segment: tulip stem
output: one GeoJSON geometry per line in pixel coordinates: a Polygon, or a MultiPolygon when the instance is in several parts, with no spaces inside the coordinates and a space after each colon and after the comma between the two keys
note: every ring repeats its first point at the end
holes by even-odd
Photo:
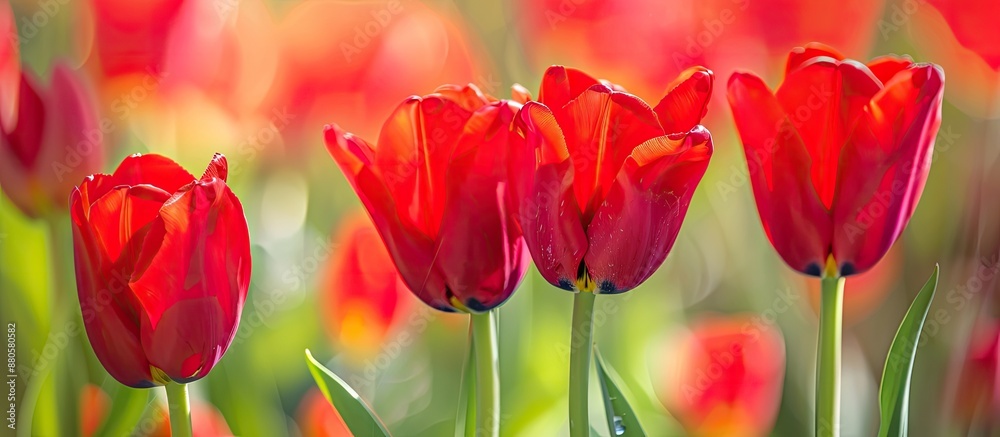
{"type": "Polygon", "coordinates": [[[835,276],[821,278],[822,288],[818,349],[817,353],[816,414],[815,430],[817,437],[838,437],[839,433],[841,355],[842,349],[842,326],[844,278],[835,276]]]}
{"type": "Polygon", "coordinates": [[[483,436],[498,436],[500,425],[500,401],[497,335],[497,326],[495,316],[496,310],[491,310],[485,313],[470,315],[471,319],[473,340],[473,346],[475,350],[476,379],[476,435],[483,436]]]}
{"type": "Polygon", "coordinates": [[[596,295],[592,292],[582,291],[575,294],[572,318],[572,326],[570,346],[570,368],[569,405],[570,435],[574,437],[585,437],[590,435],[589,414],[589,393],[590,363],[592,352],[593,312],[596,295]]]}
{"type": "Polygon", "coordinates": [[[167,396],[171,431],[172,437],[192,437],[192,432],[190,413],[190,408],[187,385],[173,382],[168,382],[165,386],[167,396]]]}

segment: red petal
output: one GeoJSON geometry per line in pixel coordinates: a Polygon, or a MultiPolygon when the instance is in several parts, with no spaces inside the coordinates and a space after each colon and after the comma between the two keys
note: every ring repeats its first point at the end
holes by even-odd
{"type": "Polygon", "coordinates": [[[736,73],[729,79],[728,98],[744,148],[754,195],[763,226],[772,244],[786,263],[794,269],[809,274],[819,275],[829,253],[832,233],[830,216],[817,195],[810,180],[809,170],[810,158],[807,150],[794,126],[785,115],[773,94],[758,77],[745,73],[736,73]]]}
{"type": "Polygon", "coordinates": [[[821,57],[807,61],[786,77],[776,94],[777,99],[799,133],[811,157],[811,180],[824,204],[828,209],[832,205],[836,182],[838,159],[847,137],[868,101],[880,89],[878,81],[864,65],[851,61],[840,62],[821,57]]]}
{"type": "Polygon", "coordinates": [[[894,75],[912,65],[913,61],[907,56],[901,57],[891,56],[882,56],[875,58],[867,63],[867,66],[874,76],[878,78],[883,85],[889,82],[894,75]]]}
{"type": "Polygon", "coordinates": [[[940,123],[944,76],[938,67],[926,65],[915,65],[898,74],[887,84],[885,89],[873,98],[843,154],[838,190],[833,212],[834,226],[833,252],[842,274],[859,273],[866,271],[882,258],[903,230],[914,210],[922,192],[930,166],[934,140],[940,123]]]}
{"type": "Polygon", "coordinates": [[[519,230],[508,207],[507,154],[510,127],[516,108],[506,102],[498,102],[475,113],[466,125],[448,169],[447,186],[449,191],[439,239],[436,264],[447,280],[448,288],[441,297],[448,301],[453,296],[474,312],[486,311],[503,303],[514,291],[527,269],[528,259],[519,230]]]}
{"type": "Polygon", "coordinates": [[[714,77],[712,71],[701,67],[691,67],[680,74],[668,87],[668,94],[653,108],[665,133],[678,133],[687,132],[700,123],[701,119],[706,115],[713,87],[714,77]]]}
{"type": "Polygon", "coordinates": [[[119,186],[111,190],[95,201],[87,214],[88,220],[92,227],[96,240],[102,249],[105,257],[112,262],[119,263],[130,270],[134,265],[148,226],[157,216],[165,201],[170,198],[170,194],[151,185],[138,185],[133,187],[119,186]]]}
{"type": "Polygon", "coordinates": [[[195,180],[194,176],[171,159],[160,155],[152,154],[145,155],[135,154],[125,158],[115,171],[113,175],[118,185],[136,185],[145,184],[152,185],[169,193],[173,193],[195,180]]]}
{"type": "Polygon", "coordinates": [[[444,206],[444,186],[445,172],[455,146],[456,141],[471,113],[453,101],[431,95],[425,98],[411,98],[399,106],[383,127],[376,150],[374,167],[381,176],[384,184],[393,195],[399,217],[432,238],[436,236],[444,206]]]}
{"type": "Polygon", "coordinates": [[[370,167],[374,158],[374,152],[368,144],[359,138],[341,131],[335,126],[328,126],[325,132],[327,147],[361,200],[378,231],[404,281],[412,292],[433,307],[447,311],[451,310],[450,302],[432,299],[427,290],[444,290],[444,280],[434,267],[435,243],[411,224],[400,219],[396,209],[396,201],[380,177],[370,167]]]}
{"type": "Polygon", "coordinates": [[[225,183],[218,178],[208,182],[195,182],[175,194],[160,210],[159,218],[153,222],[145,240],[130,286],[141,305],[143,347],[152,364],[163,370],[175,381],[203,376],[224,352],[234,336],[249,286],[251,262],[248,228],[241,204],[225,183]],[[184,343],[191,353],[185,356],[171,355],[178,341],[184,343]],[[177,332],[177,326],[184,325],[185,321],[194,327],[190,330],[177,332]],[[176,308],[182,302],[191,315],[176,308]],[[212,321],[196,320],[212,314],[212,321]],[[197,374],[185,372],[192,369],[201,369],[197,374]],[[198,361],[195,366],[189,360],[198,361]]]}
{"type": "Polygon", "coordinates": [[[538,101],[547,106],[555,113],[559,113],[566,104],[594,85],[601,84],[596,79],[579,70],[560,66],[551,66],[545,71],[540,87],[538,101]]]}
{"type": "Polygon", "coordinates": [[[28,72],[21,76],[16,128],[11,131],[4,130],[4,147],[10,150],[22,169],[34,174],[36,162],[42,150],[42,144],[47,118],[47,109],[45,103],[47,95],[39,89],[35,77],[28,72]]]}
{"type": "Polygon", "coordinates": [[[201,181],[210,182],[212,178],[217,178],[225,182],[227,181],[228,173],[228,163],[226,157],[220,153],[216,153],[213,157],[210,163],[200,179],[201,181]]]}
{"type": "Polygon", "coordinates": [[[833,48],[821,43],[812,42],[803,47],[796,47],[790,52],[786,63],[785,73],[786,77],[803,64],[817,57],[826,57],[838,61],[843,60],[844,56],[833,48]]]}
{"type": "Polygon", "coordinates": [[[573,183],[578,205],[582,206],[584,215],[583,223],[587,223],[602,200],[625,160],[638,145],[650,139],[664,134],[652,109],[637,97],[625,93],[615,92],[602,85],[590,88],[565,106],[562,119],[556,112],[556,118],[563,130],[574,167],[573,183]]]}
{"type": "Polygon", "coordinates": [[[457,104],[467,111],[473,112],[481,107],[490,103],[496,99],[486,95],[479,90],[479,88],[472,84],[464,86],[452,85],[448,84],[437,88],[433,93],[438,95],[457,104]]]}
{"type": "Polygon", "coordinates": [[[597,285],[596,293],[620,293],[630,290],[644,281],[661,265],[674,243],[692,196],[708,165],[713,148],[710,133],[701,126],[697,126],[687,135],[674,138],[663,136],[651,139],[637,148],[635,152],[625,163],[587,229],[589,248],[585,260],[590,277],[597,285]]]}

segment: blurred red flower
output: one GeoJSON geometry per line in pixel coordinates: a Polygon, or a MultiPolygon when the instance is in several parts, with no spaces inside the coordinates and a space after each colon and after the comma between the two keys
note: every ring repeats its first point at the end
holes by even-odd
{"type": "Polygon", "coordinates": [[[321,290],[323,319],[331,336],[345,351],[366,355],[376,352],[387,334],[410,310],[410,298],[402,281],[371,220],[363,214],[351,214],[344,219],[333,241],[337,251],[331,258],[321,290]]]}
{"type": "Polygon", "coordinates": [[[68,208],[68,199],[76,181],[102,168],[104,159],[104,141],[94,98],[84,76],[60,63],[54,67],[50,86],[46,89],[41,87],[31,72],[23,71],[19,81],[19,90],[13,128],[0,127],[2,138],[0,145],[0,183],[11,200],[28,216],[37,217],[68,208]]]}
{"type": "MultiPolygon", "coordinates": [[[[88,384],[81,390],[80,399],[81,436],[88,437],[94,436],[108,418],[112,400],[100,387],[92,384],[88,384]]],[[[194,437],[227,437],[233,435],[224,417],[214,406],[195,398],[191,403],[192,433],[194,437]]],[[[153,406],[153,414],[146,419],[151,419],[155,422],[142,421],[137,425],[136,430],[142,435],[149,437],[171,437],[171,431],[167,409],[161,405],[153,406]]]]}
{"type": "Polygon", "coordinates": [[[520,105],[484,95],[473,85],[462,87],[447,85],[424,97],[411,97],[398,106],[386,122],[375,146],[335,125],[328,125],[324,131],[327,147],[365,206],[407,287],[431,307],[444,311],[485,312],[503,303],[513,292],[523,277],[529,262],[522,237],[510,213],[510,182],[507,171],[511,123],[520,105]]]}
{"type": "Polygon", "coordinates": [[[226,158],[217,154],[199,180],[168,158],[157,155],[135,155],[127,157],[112,175],[98,174],[87,177],[72,194],[71,205],[78,292],[86,331],[97,357],[112,376],[125,385],[140,388],[164,384],[170,381],[185,383],[204,377],[220,360],[234,337],[249,285],[251,265],[248,227],[239,201],[226,184],[228,169],[226,158]]]}
{"type": "Polygon", "coordinates": [[[512,175],[518,201],[516,214],[537,268],[548,282],[563,289],[609,294],[625,292],[639,285],[659,267],[672,247],[694,191],[706,169],[713,150],[710,132],[699,124],[711,94],[713,73],[700,67],[689,69],[674,82],[669,93],[653,108],[616,85],[595,79],[578,70],[554,65],[545,72],[537,102],[527,102],[514,123],[527,146],[513,160],[514,171],[528,174],[512,175]]]}
{"type": "Polygon", "coordinates": [[[976,321],[971,332],[968,345],[962,360],[955,393],[954,416],[957,421],[967,427],[966,431],[983,425],[994,426],[1000,425],[1000,385],[997,378],[1000,374],[1000,322],[990,319],[976,321]]]}
{"type": "Polygon", "coordinates": [[[901,233],[917,204],[928,174],[935,135],[939,126],[944,79],[941,69],[931,64],[915,64],[906,58],[883,56],[865,64],[845,59],[830,47],[814,44],[790,52],[785,79],[776,92],[772,92],[761,79],[750,73],[736,73],[729,80],[729,100],[743,143],[760,218],[772,244],[790,268],[820,277],[831,258],[840,277],[866,271],[881,259],[901,233]]]}
{"type": "Polygon", "coordinates": [[[785,348],[782,333],[770,325],[753,323],[750,316],[715,316],[702,319],[692,325],[689,332],[677,339],[665,353],[667,361],[664,384],[660,385],[660,398],[664,405],[692,436],[767,436],[772,429],[780,402],[785,370],[785,348]]]}
{"type": "Polygon", "coordinates": [[[98,386],[91,384],[86,384],[81,390],[79,397],[80,419],[80,435],[84,437],[90,437],[96,434],[105,420],[110,409],[111,401],[110,397],[98,386]]]}
{"type": "Polygon", "coordinates": [[[351,433],[335,409],[317,388],[313,388],[303,397],[296,414],[296,418],[302,437],[352,437],[351,433]]]}
{"type": "Polygon", "coordinates": [[[20,68],[18,31],[9,2],[4,2],[0,7],[0,36],[6,40],[0,45],[0,127],[6,131],[14,128],[17,119],[19,82],[21,73],[20,68]]]}
{"type": "Polygon", "coordinates": [[[314,127],[332,119],[360,136],[373,137],[378,133],[383,115],[391,112],[400,101],[420,90],[430,90],[442,83],[475,83],[488,93],[500,91],[492,76],[479,76],[475,56],[476,43],[460,18],[433,9],[418,1],[392,0],[381,2],[352,2],[317,0],[299,3],[282,19],[277,30],[281,62],[269,104],[276,108],[285,108],[296,117],[288,133],[300,131],[308,135],[304,142],[313,138],[314,127]]]}

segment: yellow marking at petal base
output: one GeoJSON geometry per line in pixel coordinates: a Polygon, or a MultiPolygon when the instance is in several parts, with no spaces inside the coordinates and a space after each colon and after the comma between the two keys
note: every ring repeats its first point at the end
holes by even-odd
{"type": "Polygon", "coordinates": [[[575,285],[577,289],[581,292],[593,293],[596,288],[596,283],[590,278],[588,273],[584,272],[582,276],[578,278],[575,285]]]}
{"type": "Polygon", "coordinates": [[[468,308],[460,301],[454,296],[449,297],[449,301],[453,307],[463,312],[472,314],[472,311],[468,308]]]}
{"type": "Polygon", "coordinates": [[[825,269],[823,273],[823,277],[829,278],[833,278],[838,276],[838,271],[837,264],[832,253],[828,255],[826,263],[825,269]]]}
{"type": "Polygon", "coordinates": [[[150,373],[152,377],[154,382],[161,385],[166,385],[172,381],[167,374],[160,369],[150,364],[150,373]]]}

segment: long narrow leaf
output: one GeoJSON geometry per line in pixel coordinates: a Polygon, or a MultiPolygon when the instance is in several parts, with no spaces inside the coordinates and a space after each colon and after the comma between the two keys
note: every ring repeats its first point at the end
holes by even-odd
{"type": "Polygon", "coordinates": [[[906,436],[908,423],[908,401],[912,370],[920,334],[937,287],[939,267],[935,266],[933,273],[917,295],[906,314],[893,340],[885,364],[879,393],[881,422],[878,437],[899,436],[906,436]]]}
{"type": "Polygon", "coordinates": [[[606,366],[598,350],[594,349],[595,360],[605,407],[610,436],[646,436],[633,410],[615,382],[616,375],[611,375],[614,371],[606,366]]]}
{"type": "Polygon", "coordinates": [[[361,399],[357,392],[339,377],[316,360],[307,348],[305,353],[308,366],[318,386],[327,399],[338,412],[351,432],[356,436],[381,436],[385,437],[390,435],[381,421],[368,405],[361,399]]]}

